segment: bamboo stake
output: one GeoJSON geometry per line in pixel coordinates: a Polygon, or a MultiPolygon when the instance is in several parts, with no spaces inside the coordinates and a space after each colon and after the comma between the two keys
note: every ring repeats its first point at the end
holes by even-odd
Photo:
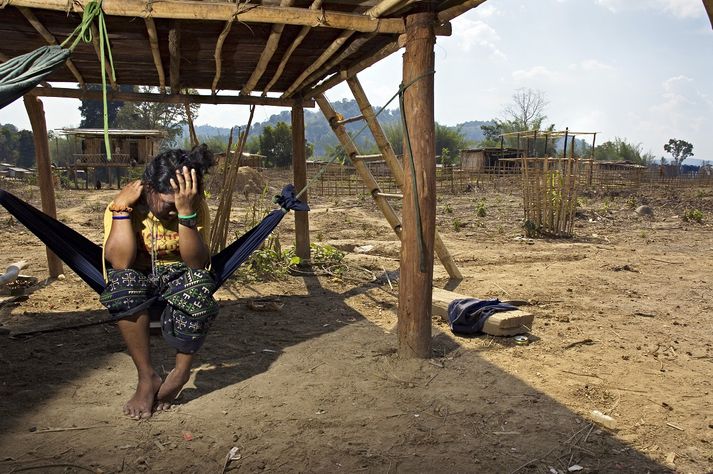
{"type": "Polygon", "coordinates": [[[211,87],[212,94],[216,94],[218,84],[221,77],[222,63],[222,48],[225,40],[231,30],[234,19],[232,16],[225,24],[216,42],[216,46],[214,54],[216,69],[215,75],[211,87]]]}
{"type": "Polygon", "coordinates": [[[145,17],[144,19],[146,26],[153,58],[156,69],[158,74],[160,91],[162,93],[166,93],[165,75],[160,53],[157,30],[156,29],[154,21],[152,17],[145,17]]]}
{"type": "MultiPolygon", "coordinates": [[[[29,8],[22,7],[18,7],[18,9],[21,13],[35,29],[36,29],[49,45],[57,45],[58,43],[56,39],[44,26],[29,8]]],[[[85,89],[85,82],[82,76],[74,64],[70,59],[66,59],[65,65],[71,73],[72,73],[82,89],[85,89]]]]}
{"type": "Polygon", "coordinates": [[[341,46],[355,33],[352,31],[343,31],[338,38],[334,40],[330,46],[320,55],[318,59],[303,72],[285,92],[281,97],[286,98],[290,97],[303,83],[306,78],[321,66],[341,48],[341,46]]]}

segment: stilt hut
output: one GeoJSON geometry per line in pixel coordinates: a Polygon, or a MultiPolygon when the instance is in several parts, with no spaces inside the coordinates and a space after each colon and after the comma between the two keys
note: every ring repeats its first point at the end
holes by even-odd
{"type": "MultiPolygon", "coordinates": [[[[431,294],[434,252],[453,278],[461,277],[435,229],[434,82],[434,47],[436,36],[451,33],[450,21],[486,0],[446,0],[442,2],[394,0],[335,1],[309,0],[270,0],[258,2],[104,0],[101,4],[109,37],[115,75],[111,71],[95,25],[92,44],[78,44],[68,60],[24,97],[35,138],[43,211],[54,216],[55,208],[42,97],[101,99],[103,91],[89,91],[85,85],[102,82],[102,63],[108,70],[108,100],[149,102],[272,105],[292,107],[293,159],[294,185],[300,190],[307,184],[303,108],[319,104],[378,206],[402,241],[399,308],[399,348],[404,357],[429,357],[431,353],[431,294]],[[412,158],[398,162],[376,119],[356,74],[403,48],[403,112],[409,128],[412,158]],[[397,216],[388,200],[402,197],[381,192],[342,125],[351,120],[365,120],[402,190],[403,215],[397,216]],[[361,108],[361,116],[347,119],[337,116],[323,93],[346,80],[361,108]],[[119,85],[155,86],[157,93],[119,92],[119,85]],[[185,90],[210,90],[209,94],[186,94],[185,90]],[[75,83],[79,87],[63,87],[55,83],[75,83]]],[[[61,44],[79,24],[88,0],[11,0],[0,2],[0,30],[3,40],[0,46],[0,62],[50,44],[61,44]]],[[[307,212],[296,212],[296,255],[308,259],[310,238],[307,212]]],[[[51,276],[60,275],[63,265],[49,254],[51,276]]]]}

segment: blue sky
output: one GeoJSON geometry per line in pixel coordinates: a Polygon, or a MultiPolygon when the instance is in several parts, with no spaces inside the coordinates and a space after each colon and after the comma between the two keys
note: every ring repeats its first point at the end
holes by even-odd
{"type": "MultiPolygon", "coordinates": [[[[453,36],[439,37],[436,47],[436,118],[440,123],[452,125],[469,120],[484,120],[501,116],[514,91],[522,87],[542,90],[548,98],[547,123],[554,123],[557,128],[599,132],[597,144],[618,136],[624,138],[659,156],[664,155],[663,144],[673,137],[694,143],[695,159],[713,159],[713,32],[701,0],[488,0],[484,4],[453,21],[453,36]]],[[[401,51],[359,75],[372,104],[384,103],[397,89],[401,76],[401,51]]],[[[228,127],[246,121],[246,107],[203,105],[196,123],[228,127]]],[[[48,98],[44,100],[50,129],[79,123],[78,101],[48,98]]],[[[21,100],[0,111],[0,123],[10,122],[27,129],[29,125],[21,100]]],[[[330,99],[352,98],[346,86],[339,86],[328,93],[330,99]]],[[[282,109],[259,107],[254,120],[261,121],[282,109]]]]}

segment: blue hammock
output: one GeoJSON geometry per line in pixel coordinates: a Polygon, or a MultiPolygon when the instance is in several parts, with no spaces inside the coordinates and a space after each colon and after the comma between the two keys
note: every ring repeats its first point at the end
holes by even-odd
{"type": "MultiPolygon", "coordinates": [[[[35,235],[95,291],[100,294],[106,286],[103,274],[102,248],[66,225],[51,217],[4,190],[0,189],[0,204],[31,232],[35,235]]],[[[211,264],[217,280],[216,288],[221,286],[237,269],[255,251],[277,226],[289,210],[302,211],[309,211],[308,205],[295,198],[295,190],[293,185],[288,185],[283,188],[281,195],[276,197],[276,202],[281,208],[270,212],[262,221],[220,252],[211,258],[211,264]]]]}

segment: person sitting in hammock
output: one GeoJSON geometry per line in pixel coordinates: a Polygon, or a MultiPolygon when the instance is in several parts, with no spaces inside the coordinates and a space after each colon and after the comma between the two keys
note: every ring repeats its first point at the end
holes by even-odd
{"type": "Polygon", "coordinates": [[[116,196],[105,212],[104,259],[111,267],[105,269],[106,287],[99,299],[115,318],[138,373],[138,385],[135,393],[123,408],[125,414],[136,419],[149,418],[155,410],[167,410],[188,379],[194,354],[204,342],[208,329],[218,313],[218,306],[212,295],[216,288],[216,276],[209,270],[210,254],[206,244],[209,233],[209,211],[203,196],[203,176],[213,164],[213,156],[204,144],[188,152],[175,148],[159,154],[146,166],[142,179],[128,184],[116,196]],[[163,338],[176,350],[175,367],[163,381],[154,369],[150,359],[149,330],[150,317],[160,313],[163,338]]]}

